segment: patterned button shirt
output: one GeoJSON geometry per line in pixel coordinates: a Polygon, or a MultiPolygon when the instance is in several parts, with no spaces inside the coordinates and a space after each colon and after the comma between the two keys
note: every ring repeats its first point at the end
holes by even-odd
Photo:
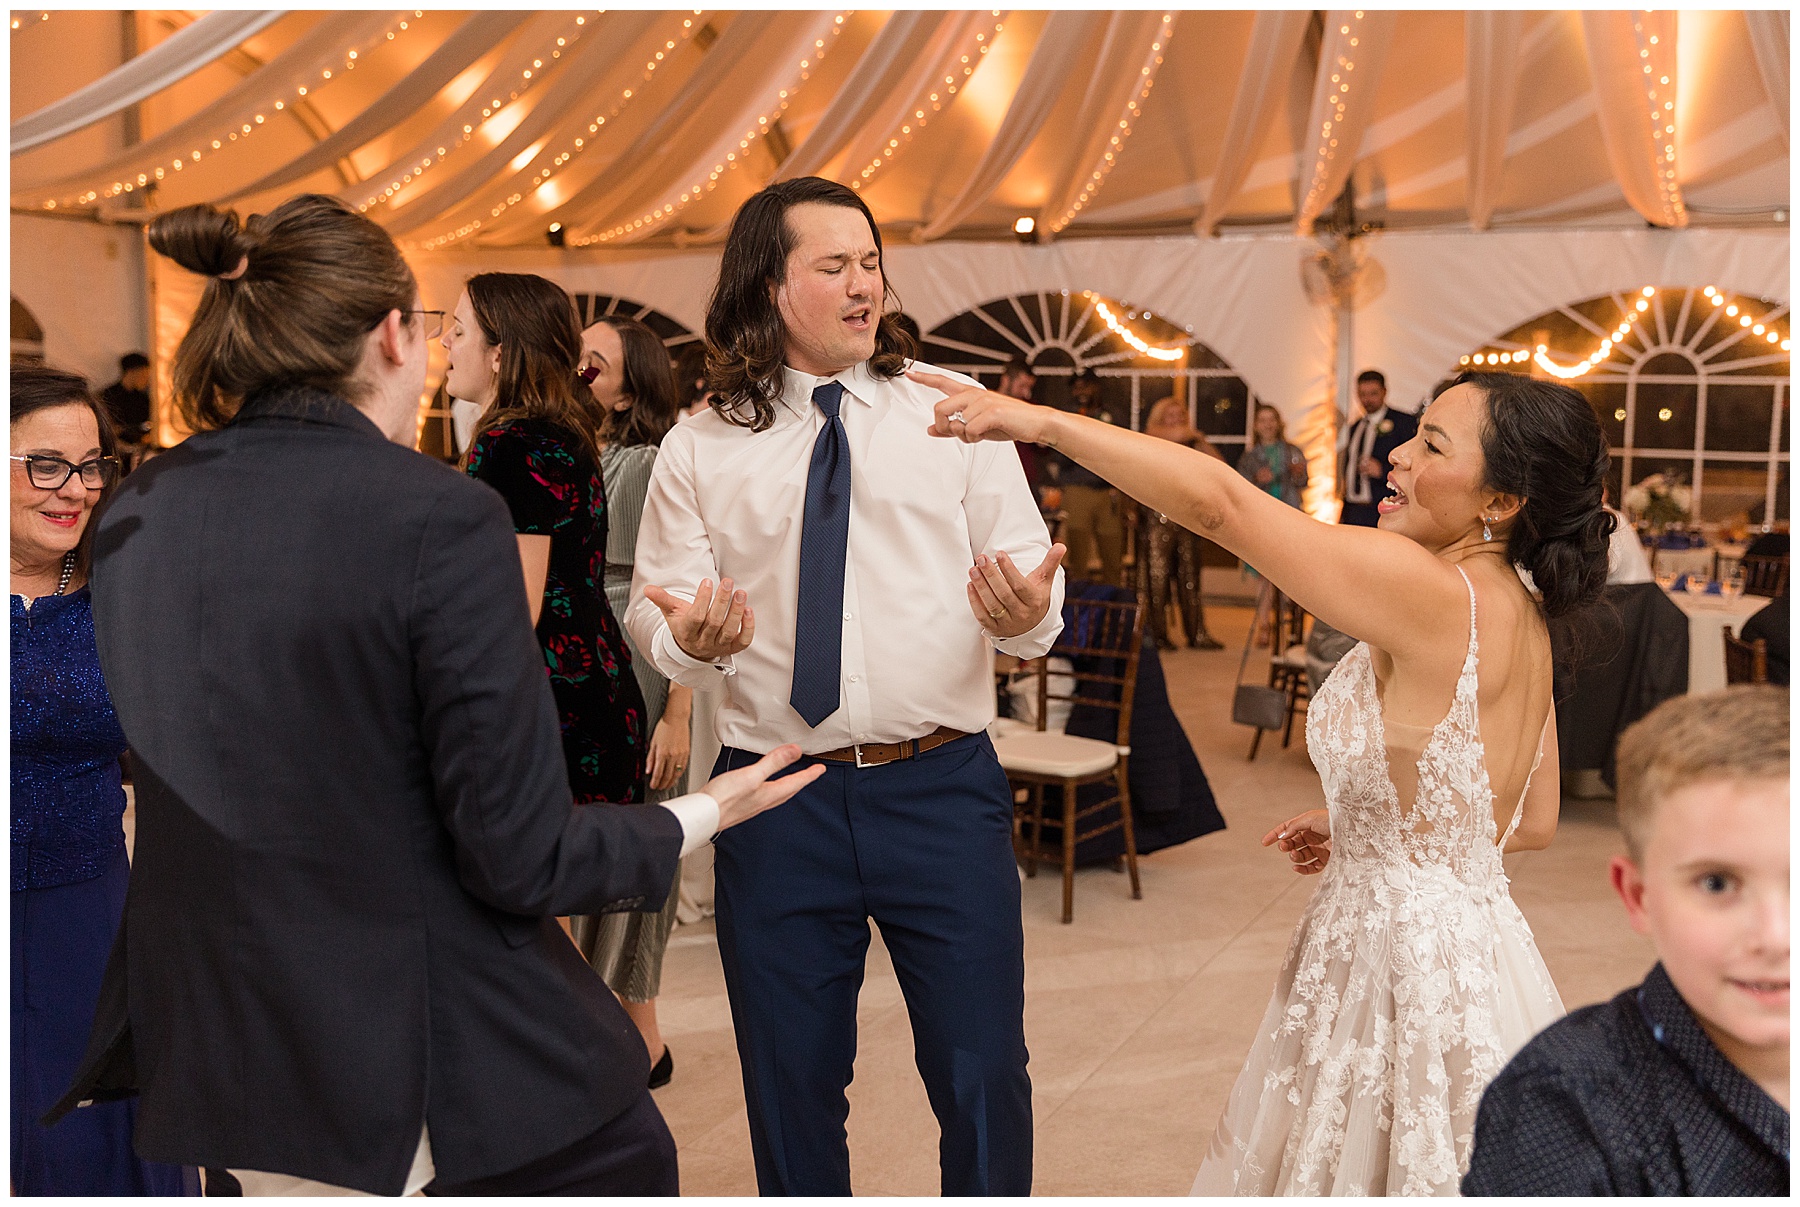
{"type": "Polygon", "coordinates": [[[1479,1109],[1471,1166],[1461,1185],[1463,1195],[1787,1195],[1789,1191],[1789,1113],[1717,1050],[1658,963],[1643,984],[1605,1003],[1576,1011],[1536,1036],[1487,1088],[1479,1109]]]}

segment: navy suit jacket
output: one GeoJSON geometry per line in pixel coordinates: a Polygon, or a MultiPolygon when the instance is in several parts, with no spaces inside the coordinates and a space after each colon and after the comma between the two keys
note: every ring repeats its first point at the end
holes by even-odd
{"type": "Polygon", "coordinates": [[[447,466],[387,441],[366,417],[331,395],[300,388],[253,397],[228,428],[195,436],[128,477],[99,517],[92,591],[101,664],[133,756],[137,839],[129,893],[84,1062],[58,1113],[82,1099],[140,1095],[135,1147],[148,1160],[285,1173],[389,1196],[401,1192],[426,1123],[439,1178],[453,1184],[511,1171],[595,1132],[642,1096],[649,1060],[635,1027],[556,924],[553,916],[659,905],[673,881],[683,834],[674,814],[655,805],[573,806],[544,658],[531,629],[513,526],[501,496],[447,466]]]}
{"type": "MultiPolygon", "coordinates": [[[[1372,479],[1370,504],[1378,503],[1387,496],[1388,456],[1396,448],[1410,440],[1418,431],[1419,416],[1388,406],[1385,418],[1391,422],[1391,429],[1385,433],[1378,431],[1370,456],[1382,466],[1380,477],[1372,479]]],[[[1340,495],[1347,496],[1352,475],[1349,463],[1354,438],[1338,456],[1338,480],[1340,495]]]]}

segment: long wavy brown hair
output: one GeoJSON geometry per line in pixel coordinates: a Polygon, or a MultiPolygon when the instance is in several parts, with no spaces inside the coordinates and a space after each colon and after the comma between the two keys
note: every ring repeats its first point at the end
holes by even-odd
{"type": "Polygon", "coordinates": [[[598,434],[606,417],[588,387],[576,377],[582,354],[579,322],[573,300],[559,285],[535,274],[485,273],[471,277],[465,284],[477,322],[487,343],[501,347],[495,400],[477,420],[475,431],[481,432],[507,420],[542,419],[556,423],[578,437],[596,468],[599,464],[598,434]]]}
{"type": "MultiPolygon", "coordinates": [[[[878,253],[883,249],[880,230],[863,198],[846,186],[818,177],[802,177],[770,185],[745,201],[732,222],[705,322],[707,387],[714,392],[713,407],[726,421],[761,432],[773,424],[781,383],[786,335],[774,291],[785,281],[788,259],[797,242],[786,215],[795,205],[824,204],[856,209],[867,219],[878,253]]],[[[897,376],[916,354],[916,343],[899,323],[899,300],[886,276],[884,261],[881,270],[884,298],[870,371],[882,379],[897,376]]]]}

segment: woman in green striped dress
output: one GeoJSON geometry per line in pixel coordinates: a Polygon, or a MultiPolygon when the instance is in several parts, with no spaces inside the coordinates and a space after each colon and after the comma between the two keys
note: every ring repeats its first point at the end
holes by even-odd
{"type": "MultiPolygon", "coordinates": [[[[603,318],[583,331],[583,375],[607,417],[600,434],[600,460],[609,517],[603,592],[615,616],[622,617],[628,602],[636,542],[650,476],[661,440],[676,421],[676,385],[667,352],[657,336],[637,320],[615,315],[603,318]]],[[[659,991],[663,956],[675,918],[679,892],[679,874],[662,908],[654,913],[628,912],[571,918],[571,936],[588,960],[617,995],[642,1034],[652,1059],[651,1089],[668,1083],[674,1063],[658,1027],[655,1000],[659,991]]],[[[683,792],[690,752],[691,690],[666,680],[632,642],[632,665],[646,705],[648,802],[656,802],[683,792]]]]}

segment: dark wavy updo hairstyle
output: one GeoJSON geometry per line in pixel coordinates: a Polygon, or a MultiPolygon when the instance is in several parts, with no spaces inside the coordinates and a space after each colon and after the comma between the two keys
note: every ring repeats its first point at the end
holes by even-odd
{"type": "Polygon", "coordinates": [[[1488,488],[1525,499],[1508,537],[1507,558],[1531,574],[1548,618],[1567,614],[1598,598],[1608,575],[1609,539],[1616,521],[1603,507],[1603,489],[1611,458],[1607,443],[1592,406],[1583,395],[1569,386],[1508,373],[1466,372],[1451,385],[1471,384],[1485,396],[1488,414],[1481,435],[1488,488]]]}
{"type": "MultiPolygon", "coordinates": [[[[863,198],[845,185],[818,177],[802,177],[771,184],[744,202],[731,223],[705,322],[707,384],[714,393],[713,407],[726,421],[761,432],[773,424],[781,380],[786,333],[772,289],[785,280],[788,258],[797,243],[786,216],[798,204],[823,204],[859,210],[868,223],[877,252],[883,251],[880,230],[863,198]]],[[[870,370],[880,378],[899,376],[907,360],[916,355],[917,345],[901,324],[899,300],[887,278],[884,258],[881,269],[884,297],[870,370]]]]}
{"type": "Polygon", "coordinates": [[[208,430],[228,424],[245,397],[271,385],[312,386],[353,403],[361,401],[357,375],[367,336],[392,311],[416,307],[417,284],[398,248],[383,229],[332,196],[305,194],[293,197],[265,215],[254,215],[241,225],[235,213],[199,204],[172,211],[149,224],[150,246],[189,270],[211,278],[171,366],[176,403],[191,430],[208,430]]]}

